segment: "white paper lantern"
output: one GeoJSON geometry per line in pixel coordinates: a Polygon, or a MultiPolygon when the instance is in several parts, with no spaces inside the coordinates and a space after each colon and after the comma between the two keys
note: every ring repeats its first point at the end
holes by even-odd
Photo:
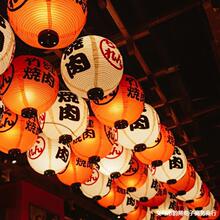
{"type": "Polygon", "coordinates": [[[65,83],[70,90],[74,93],[84,98],[95,99],[100,99],[107,95],[117,87],[122,77],[124,67],[123,66],[123,60],[121,55],[115,44],[108,39],[95,35],[90,35],[79,38],[68,47],[66,49],[63,54],[61,61],[61,69],[62,77],[65,83]]]}
{"type": "Polygon", "coordinates": [[[128,194],[127,193],[122,203],[114,209],[111,209],[110,211],[117,215],[124,216],[125,216],[130,212],[135,210],[136,204],[137,201],[131,196],[128,194]]]}
{"type": "Polygon", "coordinates": [[[107,195],[110,190],[111,184],[111,179],[103,174],[99,172],[97,168],[93,168],[93,170],[92,175],[88,181],[82,184],[81,184],[80,188],[83,194],[86,196],[95,200],[98,200],[107,195]]]}
{"type": "Polygon", "coordinates": [[[52,139],[66,138],[67,140],[69,137],[69,143],[73,139],[75,139],[81,135],[86,129],[88,121],[88,113],[89,115],[87,103],[81,98],[71,92],[67,90],[62,90],[58,92],[57,99],[47,112],[43,113],[45,117],[40,117],[45,120],[41,122],[43,122],[42,126],[42,130],[44,134],[48,137],[52,139]]]}
{"type": "Polygon", "coordinates": [[[150,171],[151,170],[148,170],[148,174],[146,182],[139,188],[137,188],[135,192],[131,192],[129,193],[133,196],[132,197],[139,201],[144,202],[145,202],[154,197],[156,194],[159,188],[159,182],[154,178],[153,177],[150,171]]]}
{"type": "Polygon", "coordinates": [[[104,175],[109,176],[112,178],[117,178],[122,174],[128,170],[130,166],[130,162],[132,155],[132,151],[127,149],[116,143],[113,146],[111,151],[105,158],[101,159],[99,163],[98,164],[100,167],[99,171],[104,174],[104,175]]]}
{"type": "Polygon", "coordinates": [[[152,141],[156,140],[159,135],[160,129],[160,120],[158,115],[154,108],[150,105],[145,103],[144,108],[144,110],[138,120],[126,128],[124,129],[119,129],[117,130],[118,134],[118,143],[125,147],[129,149],[133,149],[138,152],[145,150],[148,146],[148,144],[154,142],[152,141]]]}
{"type": "Polygon", "coordinates": [[[196,178],[194,186],[188,191],[187,190],[186,194],[179,196],[175,197],[178,199],[184,201],[192,200],[196,198],[197,198],[200,193],[200,190],[202,185],[202,181],[200,177],[196,171],[196,178]]]}
{"type": "Polygon", "coordinates": [[[4,73],[9,66],[13,58],[15,49],[15,37],[11,27],[10,26],[9,22],[6,20],[0,15],[0,75],[4,73]]]}
{"type": "Polygon", "coordinates": [[[54,140],[47,138],[44,134],[40,133],[38,137],[36,142],[35,143],[27,152],[27,157],[29,164],[32,168],[32,169],[41,174],[49,175],[53,175],[63,171],[66,167],[67,166],[70,159],[70,152],[71,154],[70,148],[66,145],[59,143],[58,140],[54,140]]]}
{"type": "Polygon", "coordinates": [[[151,167],[151,169],[153,176],[157,179],[162,182],[165,182],[169,184],[173,184],[182,177],[186,173],[187,169],[187,159],[185,154],[183,150],[180,148],[176,146],[173,153],[169,160],[163,163],[162,166],[156,167],[151,167]]]}

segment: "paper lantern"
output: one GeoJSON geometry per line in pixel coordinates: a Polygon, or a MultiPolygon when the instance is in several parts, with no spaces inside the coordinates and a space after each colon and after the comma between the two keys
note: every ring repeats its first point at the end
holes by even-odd
{"type": "Polygon", "coordinates": [[[6,108],[3,114],[2,118],[0,122],[0,151],[1,151],[7,154],[8,153],[15,156],[17,154],[23,153],[27,151],[35,142],[36,141],[39,130],[38,124],[36,118],[32,118],[28,119],[18,115],[6,108]]]}
{"type": "Polygon", "coordinates": [[[104,99],[99,100],[95,100],[90,102],[92,110],[97,118],[104,124],[118,129],[122,129],[135,122],[140,116],[143,111],[144,107],[144,94],[142,89],[140,85],[137,80],[133,77],[129,75],[124,74],[120,82],[118,87],[108,95],[103,98],[104,99]]]}
{"type": "Polygon", "coordinates": [[[90,176],[89,180],[82,184],[81,184],[80,188],[83,194],[86,196],[95,200],[99,200],[110,192],[111,182],[110,178],[109,178],[98,171],[98,169],[94,167],[92,171],[92,175],[90,176]]]}
{"type": "Polygon", "coordinates": [[[155,139],[155,141],[150,144],[149,143],[147,147],[144,151],[140,152],[135,152],[135,156],[143,163],[150,165],[152,164],[154,166],[161,166],[163,162],[168,161],[171,156],[172,155],[174,150],[175,140],[173,135],[171,131],[167,129],[164,125],[161,125],[160,129],[160,133],[157,139],[155,139]]]}
{"type": "Polygon", "coordinates": [[[114,209],[121,204],[124,200],[126,194],[126,190],[123,189],[117,186],[113,180],[111,187],[111,188],[108,194],[96,202],[103,207],[110,209],[114,209]]]}
{"type": "Polygon", "coordinates": [[[2,101],[0,99],[0,121],[1,121],[4,111],[5,111],[5,107],[2,101]]]}
{"type": "Polygon", "coordinates": [[[128,194],[127,193],[123,201],[119,206],[115,207],[115,209],[111,209],[111,212],[117,215],[122,216],[127,216],[128,213],[134,211],[136,206],[137,201],[128,194]]]}
{"type": "Polygon", "coordinates": [[[117,178],[119,177],[129,169],[130,165],[130,161],[132,157],[132,151],[127,149],[116,143],[112,146],[112,148],[109,154],[104,158],[102,158],[98,164],[100,166],[99,171],[105,175],[110,177],[113,178],[117,178]]]}
{"type": "Polygon", "coordinates": [[[149,169],[145,172],[147,173],[147,178],[144,184],[140,187],[136,189],[136,191],[129,193],[133,196],[132,197],[141,202],[146,202],[150,199],[154,197],[157,193],[159,189],[159,182],[154,178],[153,177],[149,169]]]}
{"type": "Polygon", "coordinates": [[[60,173],[57,174],[58,179],[63,183],[70,186],[76,186],[76,187],[80,186],[80,184],[85,182],[88,181],[92,174],[92,165],[87,161],[75,156],[74,153],[72,153],[70,159],[70,160],[66,169],[60,173]]]}
{"type": "Polygon", "coordinates": [[[112,129],[105,126],[98,121],[94,116],[90,116],[89,118],[89,122],[85,132],[80,136],[71,142],[71,147],[74,153],[79,157],[86,160],[89,158],[90,163],[96,163],[100,161],[100,158],[103,158],[108,155],[112,148],[112,143],[111,136],[107,135],[112,132],[114,131],[112,129]]]}
{"type": "Polygon", "coordinates": [[[42,130],[44,134],[48,137],[52,139],[62,139],[65,143],[65,141],[70,142],[80,136],[86,129],[88,121],[88,113],[89,115],[87,103],[81,98],[71,92],[66,90],[63,90],[58,92],[57,98],[53,105],[49,108],[47,112],[43,113],[44,114],[43,119],[42,130]]]}
{"type": "Polygon", "coordinates": [[[7,71],[3,74],[3,78],[7,78],[7,82],[4,83],[4,86],[1,91],[2,99],[3,102],[9,109],[17,114],[27,117],[45,112],[53,104],[56,99],[59,87],[59,79],[57,74],[50,63],[44,59],[36,56],[28,55],[23,55],[15,58],[10,66],[7,71]]]}
{"type": "Polygon", "coordinates": [[[9,66],[14,56],[15,46],[15,37],[10,25],[7,20],[5,20],[0,14],[0,75],[6,71],[6,70],[9,66]]]}
{"type": "Polygon", "coordinates": [[[137,121],[127,127],[127,128],[123,129],[119,129],[117,130],[118,134],[118,142],[123,146],[129,149],[135,150],[135,151],[139,152],[145,150],[148,146],[148,144],[150,144],[157,139],[158,136],[160,132],[160,120],[158,115],[154,108],[148,104],[145,103],[144,107],[144,111],[141,114],[137,121]]]}
{"type": "Polygon", "coordinates": [[[169,192],[171,192],[175,194],[176,195],[183,195],[187,192],[194,186],[196,179],[196,173],[192,165],[188,162],[187,168],[186,172],[183,177],[178,180],[177,181],[175,184],[165,184],[165,186],[169,192]]]}
{"type": "Polygon", "coordinates": [[[58,142],[58,141],[47,138],[43,133],[39,134],[37,139],[35,143],[27,152],[27,157],[29,165],[31,166],[33,170],[41,174],[47,175],[47,176],[56,174],[62,172],[67,166],[70,159],[70,154],[71,152],[69,147],[68,146],[58,142]]]}
{"type": "Polygon", "coordinates": [[[65,49],[61,61],[61,69],[62,77],[65,83],[70,90],[80,96],[87,99],[101,99],[107,95],[115,89],[118,85],[122,77],[123,72],[124,68],[123,64],[123,60],[120,52],[117,48],[115,44],[108,39],[100,36],[94,35],[82,36],[84,37],[79,38],[65,49]]]}
{"type": "Polygon", "coordinates": [[[8,12],[9,21],[14,31],[20,39],[30,46],[45,49],[54,49],[67,47],[70,44],[77,38],[86,22],[87,12],[87,1],[59,0],[48,1],[40,0],[21,0],[17,1],[8,1],[8,7],[7,14],[8,12]]]}
{"type": "Polygon", "coordinates": [[[126,217],[126,220],[140,220],[138,219],[142,220],[144,219],[147,213],[147,207],[141,206],[142,205],[137,205],[137,208],[133,211],[129,212],[126,217]]]}
{"type": "Polygon", "coordinates": [[[141,187],[146,181],[148,173],[147,166],[139,161],[138,159],[133,156],[130,161],[130,166],[128,170],[122,174],[119,178],[115,179],[116,184],[122,188],[127,189],[128,192],[132,192],[136,191],[136,189],[141,187]]]}
{"type": "Polygon", "coordinates": [[[187,168],[187,159],[185,154],[183,150],[177,146],[176,145],[173,153],[169,160],[163,163],[161,166],[157,167],[151,167],[151,170],[154,177],[160,181],[169,184],[175,184],[179,179],[183,177],[186,172],[187,168]]]}

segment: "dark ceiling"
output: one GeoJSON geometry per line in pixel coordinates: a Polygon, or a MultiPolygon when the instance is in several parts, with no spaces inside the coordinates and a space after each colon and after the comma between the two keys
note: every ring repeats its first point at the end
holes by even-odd
{"type": "MultiPolygon", "coordinates": [[[[208,186],[218,201],[220,201],[220,161],[218,151],[220,146],[218,142],[220,131],[220,52],[219,44],[220,40],[220,8],[220,1],[176,0],[156,0],[152,1],[140,0],[106,0],[89,0],[89,11],[87,24],[80,35],[97,34],[108,38],[117,44],[123,56],[125,65],[125,72],[134,76],[139,80],[146,95],[146,102],[154,106],[160,116],[161,122],[168,126],[174,133],[176,141],[176,145],[181,147],[203,180],[208,186]]],[[[49,52],[32,48],[17,39],[16,55],[30,53],[43,56],[59,68],[60,51],[49,52]]],[[[6,0],[2,0],[0,4],[0,13],[6,18],[6,0]]],[[[18,178],[22,172],[20,166],[16,168],[12,166],[10,170],[18,178]]],[[[94,208],[86,207],[87,211],[97,213],[98,207],[94,208]]],[[[23,178],[28,178],[32,171],[26,167],[27,174],[23,174],[23,178]]],[[[102,210],[99,215],[103,217],[109,214],[102,210]]],[[[85,199],[79,196],[81,207],[85,199]]],[[[58,188],[59,183],[55,180],[50,180],[56,182],[58,188]]],[[[93,203],[88,200],[88,204],[93,203]]]]}

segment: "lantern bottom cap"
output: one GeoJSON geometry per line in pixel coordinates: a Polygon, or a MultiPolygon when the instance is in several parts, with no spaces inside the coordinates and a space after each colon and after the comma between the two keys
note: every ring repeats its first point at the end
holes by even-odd
{"type": "Polygon", "coordinates": [[[59,35],[55,31],[48,29],[46,29],[42,31],[38,34],[38,42],[42,47],[47,48],[51,48],[55,46],[59,43],[59,35]]]}
{"type": "Polygon", "coordinates": [[[26,108],[22,109],[21,115],[25,118],[32,118],[37,117],[37,110],[34,108],[28,107],[30,108],[26,108]]]}
{"type": "Polygon", "coordinates": [[[89,157],[89,163],[94,164],[96,164],[100,161],[100,157],[98,156],[93,156],[89,157]]]}
{"type": "Polygon", "coordinates": [[[76,182],[72,184],[71,187],[72,191],[75,192],[73,191],[78,191],[80,188],[81,184],[82,183],[76,182]]]}
{"type": "Polygon", "coordinates": [[[152,161],[152,163],[151,163],[153,167],[157,167],[162,165],[164,163],[160,160],[154,160],[156,161],[152,161]]]}
{"type": "Polygon", "coordinates": [[[110,174],[110,177],[113,179],[119,178],[121,175],[119,172],[114,172],[110,174]]]}
{"type": "Polygon", "coordinates": [[[146,197],[141,197],[140,200],[140,202],[147,202],[148,200],[148,198],[146,197]]]}
{"type": "Polygon", "coordinates": [[[176,183],[178,181],[175,179],[169,179],[168,181],[167,179],[167,184],[171,185],[176,183]]]}
{"type": "Polygon", "coordinates": [[[186,191],[184,190],[180,190],[182,191],[178,191],[176,194],[176,196],[181,196],[186,194],[186,191]]]}
{"type": "Polygon", "coordinates": [[[127,190],[129,192],[135,192],[136,191],[136,187],[128,187],[127,190]]]}
{"type": "Polygon", "coordinates": [[[107,207],[108,209],[112,210],[116,208],[116,206],[115,205],[111,205],[107,207]]]}
{"type": "Polygon", "coordinates": [[[143,142],[142,144],[138,144],[134,146],[134,151],[137,152],[141,152],[145,150],[147,148],[145,144],[143,142]]]}
{"type": "Polygon", "coordinates": [[[55,171],[53,170],[46,170],[45,172],[44,170],[44,175],[47,176],[54,176],[55,175],[55,171]]]}
{"type": "Polygon", "coordinates": [[[124,129],[128,127],[128,122],[129,121],[125,120],[121,119],[123,120],[119,120],[114,123],[114,127],[117,129],[124,129]]]}
{"type": "Polygon", "coordinates": [[[99,100],[103,99],[104,95],[104,92],[102,88],[94,87],[96,88],[91,88],[93,89],[88,90],[87,95],[88,99],[93,100],[99,100]]]}
{"type": "Polygon", "coordinates": [[[97,196],[93,196],[92,199],[96,201],[100,200],[102,197],[99,195],[95,195],[97,196]]]}

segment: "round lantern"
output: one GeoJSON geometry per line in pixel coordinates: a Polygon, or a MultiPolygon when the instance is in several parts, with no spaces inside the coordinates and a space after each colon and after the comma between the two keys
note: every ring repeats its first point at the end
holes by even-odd
{"type": "Polygon", "coordinates": [[[196,179],[196,173],[192,165],[188,162],[187,168],[186,172],[183,177],[178,180],[177,181],[175,184],[165,184],[165,186],[169,192],[174,193],[176,195],[183,195],[187,192],[194,186],[196,179]]]}
{"type": "Polygon", "coordinates": [[[119,177],[129,169],[130,165],[130,161],[132,157],[132,151],[127,149],[116,143],[112,146],[112,148],[110,152],[105,158],[101,159],[99,163],[97,164],[100,166],[99,171],[105,175],[110,177],[113,178],[117,178],[119,177]]]}
{"type": "Polygon", "coordinates": [[[150,170],[146,169],[148,170],[145,171],[147,175],[147,178],[144,184],[140,187],[136,189],[136,191],[129,193],[133,196],[132,197],[141,202],[146,202],[150,199],[154,197],[157,193],[159,189],[159,182],[154,178],[153,177],[150,171],[150,170]]]}
{"type": "Polygon", "coordinates": [[[58,179],[63,183],[70,186],[70,185],[75,186],[80,186],[80,184],[85,182],[88,181],[92,174],[92,166],[88,161],[81,159],[78,157],[76,157],[72,152],[70,159],[70,160],[66,169],[60,173],[57,174],[58,179]]]}
{"type": "Polygon", "coordinates": [[[39,130],[38,124],[36,118],[25,118],[16,114],[9,110],[6,107],[0,122],[0,151],[1,151],[7,154],[8,153],[13,156],[17,156],[15,155],[26,152],[35,142],[36,141],[39,130]]]}
{"type": "Polygon", "coordinates": [[[110,209],[114,209],[118,206],[123,202],[126,195],[126,190],[123,189],[117,186],[113,181],[111,185],[111,189],[110,189],[109,193],[99,200],[97,201],[100,206],[110,209]]]}
{"type": "MultiPolygon", "coordinates": [[[[13,32],[8,22],[0,15],[0,64],[1,62],[0,69],[0,75],[6,71],[6,70],[9,66],[12,60],[14,55],[15,45],[15,37],[13,32]]],[[[6,78],[3,79],[6,80],[6,78]]]]}
{"type": "Polygon", "coordinates": [[[70,159],[70,155],[71,151],[69,147],[68,146],[58,142],[58,141],[47,138],[43,133],[39,134],[37,139],[35,143],[27,152],[27,157],[29,164],[32,168],[32,169],[41,174],[43,174],[47,175],[47,176],[56,174],[62,172],[67,166],[70,159]]]}
{"type": "Polygon", "coordinates": [[[61,61],[61,69],[62,77],[65,83],[70,90],[75,93],[84,98],[93,99],[91,100],[101,99],[107,95],[115,89],[118,85],[122,77],[123,72],[124,68],[123,64],[123,60],[120,52],[117,48],[115,44],[108,39],[100,36],[94,35],[90,35],[79,38],[65,49],[61,61]]]}
{"type": "Polygon", "coordinates": [[[148,146],[148,144],[150,144],[157,139],[158,136],[160,132],[160,120],[158,115],[154,108],[148,104],[145,103],[144,108],[144,110],[138,120],[135,121],[135,122],[124,129],[119,129],[117,130],[118,134],[118,142],[123,146],[130,149],[134,150],[138,152],[145,150],[148,146]]]}
{"type": "Polygon", "coordinates": [[[103,197],[109,193],[111,185],[111,180],[106,176],[99,172],[97,168],[94,167],[92,171],[92,175],[90,176],[89,180],[82,184],[81,184],[80,188],[83,194],[86,196],[95,200],[99,200],[103,197]]]}
{"type": "Polygon", "coordinates": [[[4,82],[4,86],[1,91],[2,100],[6,107],[17,114],[21,115],[25,117],[31,117],[34,115],[44,112],[49,109],[56,99],[59,87],[59,79],[57,74],[54,70],[52,66],[49,62],[42,58],[30,55],[23,55],[15,58],[10,66],[7,70],[3,75],[8,80],[4,82]]]}
{"type": "Polygon", "coordinates": [[[138,159],[133,156],[130,161],[130,166],[128,170],[122,174],[119,178],[115,179],[116,184],[122,188],[127,189],[128,192],[132,192],[136,191],[136,189],[141,187],[146,181],[148,173],[147,166],[139,161],[138,159]]]}
{"type": "Polygon", "coordinates": [[[80,136],[86,129],[88,121],[88,107],[86,102],[81,98],[71,92],[66,90],[63,90],[58,92],[57,98],[53,105],[49,108],[47,112],[41,114],[44,114],[43,119],[42,130],[44,134],[48,137],[52,139],[59,139],[64,142],[70,142],[80,136]]]}
{"type": "Polygon", "coordinates": [[[128,213],[126,217],[126,220],[140,220],[138,219],[142,220],[144,219],[147,213],[147,207],[143,206],[142,206],[138,204],[136,209],[128,213]]]}
{"type": "Polygon", "coordinates": [[[8,1],[8,9],[7,11],[10,23],[14,31],[18,36],[22,40],[27,44],[34,47],[45,49],[54,49],[67,47],[70,44],[77,38],[80,33],[86,22],[87,12],[87,1],[58,0],[49,1],[39,0],[19,0],[15,1],[8,1]]]}
{"type": "Polygon", "coordinates": [[[80,136],[71,142],[71,147],[74,153],[79,157],[86,160],[89,158],[90,163],[96,163],[100,161],[100,158],[103,158],[108,155],[112,148],[112,142],[115,141],[111,139],[111,135],[107,135],[114,131],[112,129],[105,126],[98,121],[94,116],[90,116],[89,119],[88,125],[86,129],[81,136],[80,136]]]}
{"type": "Polygon", "coordinates": [[[175,184],[179,179],[183,177],[186,172],[187,168],[187,159],[185,154],[183,150],[177,146],[176,145],[173,153],[169,160],[163,163],[161,166],[157,167],[151,167],[151,170],[154,177],[158,180],[165,183],[170,184],[175,184]]]}
{"type": "Polygon", "coordinates": [[[117,215],[124,216],[122,217],[127,216],[128,213],[134,211],[136,206],[136,200],[133,198],[128,194],[127,193],[123,201],[119,206],[115,207],[115,209],[111,209],[111,213],[112,212],[117,215]]]}
{"type": "Polygon", "coordinates": [[[160,128],[160,133],[157,139],[155,139],[150,145],[149,143],[147,147],[144,151],[140,152],[135,152],[135,156],[143,163],[150,165],[152,164],[154,166],[161,166],[163,162],[168,161],[171,156],[172,155],[174,150],[175,140],[173,135],[171,131],[167,129],[164,125],[161,125],[160,128]]]}
{"type": "Polygon", "coordinates": [[[0,121],[1,121],[4,111],[5,111],[5,107],[2,101],[0,99],[0,121]]]}
{"type": "Polygon", "coordinates": [[[140,116],[143,111],[144,107],[144,94],[142,89],[140,85],[134,77],[124,74],[120,82],[118,87],[108,95],[103,98],[104,99],[91,101],[91,107],[96,117],[104,124],[118,129],[122,129],[135,122],[140,116]]]}

